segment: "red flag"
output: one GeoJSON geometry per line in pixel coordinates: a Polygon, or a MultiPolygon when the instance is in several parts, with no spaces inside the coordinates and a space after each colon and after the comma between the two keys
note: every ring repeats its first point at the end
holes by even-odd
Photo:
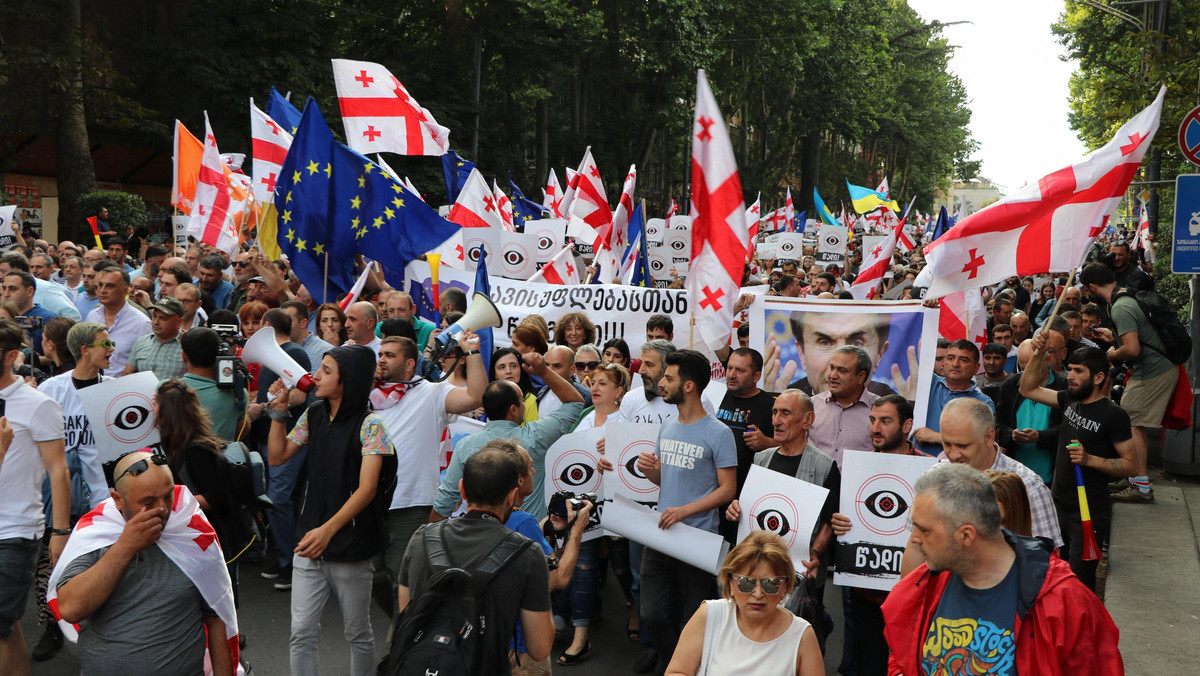
{"type": "Polygon", "coordinates": [[[854,297],[860,300],[876,298],[880,283],[890,267],[899,236],[903,231],[903,220],[898,227],[894,228],[891,234],[866,254],[861,264],[859,273],[849,290],[854,297]]]}
{"type": "Polygon", "coordinates": [[[1104,231],[1110,217],[1138,169],[1158,127],[1165,90],[1163,86],[1153,103],[1124,124],[1110,142],[1072,165],[1055,172],[966,218],[926,248],[927,265],[919,281],[928,283],[927,298],[936,298],[961,290],[992,284],[1015,275],[1034,275],[1071,270],[1079,265],[1095,238],[1104,231]]]}
{"type": "Polygon", "coordinates": [[[693,128],[692,177],[692,202],[696,212],[692,227],[692,244],[691,259],[686,285],[691,297],[695,323],[702,342],[714,351],[727,344],[732,330],[733,310],[742,278],[748,239],[742,190],[731,143],[720,112],[703,69],[698,71],[696,107],[693,128]]]}
{"type": "Polygon", "coordinates": [[[475,227],[488,227],[503,228],[502,219],[493,189],[487,185],[486,181],[476,168],[472,170],[448,216],[447,220],[468,228],[475,227]]]}
{"type": "Polygon", "coordinates": [[[572,246],[567,245],[527,281],[532,282],[541,282],[560,285],[576,285],[580,283],[579,271],[575,261],[572,246]]]}
{"type": "Polygon", "coordinates": [[[988,341],[986,328],[987,316],[979,289],[954,292],[941,298],[939,309],[939,336],[951,341],[962,339],[969,339],[981,349],[988,341]]]}

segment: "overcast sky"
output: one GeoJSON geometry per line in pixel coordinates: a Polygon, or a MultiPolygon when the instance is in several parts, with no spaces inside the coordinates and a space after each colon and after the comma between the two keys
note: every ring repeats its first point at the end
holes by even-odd
{"type": "Polygon", "coordinates": [[[1006,0],[1002,3],[955,0],[908,0],[908,4],[926,21],[936,19],[943,22],[966,21],[970,23],[944,28],[944,34],[956,48],[949,67],[964,82],[972,115],[970,129],[979,146],[973,158],[982,160],[981,175],[1011,191],[1075,161],[1087,152],[1068,124],[1068,79],[1078,64],[1060,60],[1064,50],[1049,29],[1065,8],[1063,0],[1006,0]]]}

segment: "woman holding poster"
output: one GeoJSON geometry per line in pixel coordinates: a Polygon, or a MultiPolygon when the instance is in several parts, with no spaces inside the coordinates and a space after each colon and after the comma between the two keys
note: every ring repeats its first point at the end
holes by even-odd
{"type": "Polygon", "coordinates": [[[669,676],[690,676],[712,674],[734,674],[819,676],[825,672],[823,658],[815,635],[808,622],[780,607],[781,600],[792,590],[796,577],[789,550],[778,534],[758,529],[731,550],[717,578],[725,598],[704,603],[684,628],[670,664],[665,672],[669,676]]]}

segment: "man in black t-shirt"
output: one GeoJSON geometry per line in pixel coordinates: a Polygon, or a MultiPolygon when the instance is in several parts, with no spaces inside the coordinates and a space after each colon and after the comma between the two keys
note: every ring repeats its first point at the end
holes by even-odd
{"type": "Polygon", "coordinates": [[[1082,560],[1083,534],[1074,465],[1080,468],[1095,535],[1099,542],[1107,541],[1111,523],[1112,503],[1106,487],[1110,476],[1128,477],[1136,473],[1136,458],[1129,417],[1124,410],[1103,394],[1108,368],[1107,356],[1097,348],[1079,348],[1068,357],[1068,390],[1059,392],[1038,385],[1038,379],[1044,368],[1047,332],[1042,331],[1033,339],[1034,355],[1021,380],[1020,394],[1026,398],[1063,410],[1051,490],[1065,543],[1060,554],[1068,560],[1073,571],[1090,589],[1095,590],[1097,561],[1082,560]]]}
{"type": "MultiPolygon", "coordinates": [[[[775,395],[759,389],[757,383],[761,376],[763,357],[758,351],[750,348],[739,348],[731,353],[726,364],[726,393],[715,416],[733,431],[737,450],[737,493],[740,494],[756,452],[776,446],[771,418],[775,395]]],[[[736,542],[737,523],[728,521],[722,511],[718,530],[731,544],[736,542]]]]}

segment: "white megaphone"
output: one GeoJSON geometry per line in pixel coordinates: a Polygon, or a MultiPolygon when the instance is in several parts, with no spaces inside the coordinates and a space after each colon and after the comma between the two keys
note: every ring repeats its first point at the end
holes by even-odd
{"type": "Polygon", "coordinates": [[[262,326],[244,345],[241,357],[244,362],[259,364],[277,374],[288,388],[297,388],[306,393],[310,392],[316,384],[308,373],[278,345],[274,329],[269,326],[262,326]]]}
{"type": "Polygon", "coordinates": [[[434,348],[430,359],[436,363],[452,345],[458,341],[467,331],[473,331],[483,328],[499,328],[502,324],[502,320],[499,310],[486,294],[475,292],[471,303],[466,312],[457,322],[438,334],[434,341],[434,348]]]}

